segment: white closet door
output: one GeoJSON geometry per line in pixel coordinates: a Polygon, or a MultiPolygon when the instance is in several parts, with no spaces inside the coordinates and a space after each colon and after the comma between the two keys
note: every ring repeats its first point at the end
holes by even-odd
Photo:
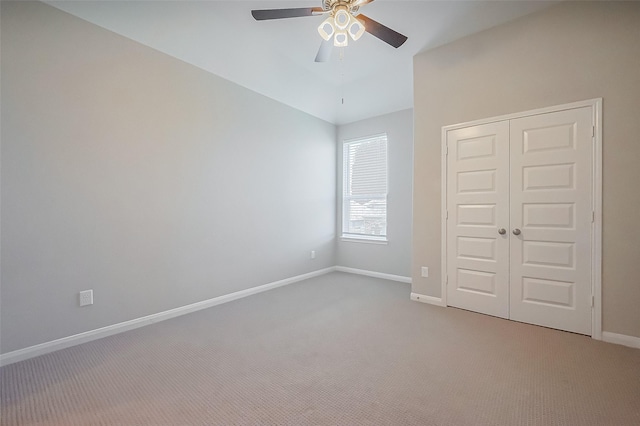
{"type": "Polygon", "coordinates": [[[510,211],[511,228],[510,319],[585,334],[591,334],[591,289],[592,155],[592,108],[575,109],[510,120],[510,164],[511,172],[510,211]]]}
{"type": "Polygon", "coordinates": [[[509,316],[509,200],[509,129],[507,121],[448,131],[447,136],[448,155],[447,198],[448,219],[447,224],[447,300],[449,305],[505,318],[509,316]],[[505,234],[498,233],[501,228],[505,230],[505,234]]]}

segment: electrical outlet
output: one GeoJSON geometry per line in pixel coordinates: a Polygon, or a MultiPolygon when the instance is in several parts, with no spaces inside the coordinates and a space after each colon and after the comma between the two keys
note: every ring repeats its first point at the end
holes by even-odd
{"type": "Polygon", "coordinates": [[[315,250],[312,250],[310,253],[310,259],[314,259],[316,258],[316,254],[315,250]]]}
{"type": "Polygon", "coordinates": [[[422,267],[421,270],[421,276],[424,277],[428,277],[429,275],[428,267],[422,267]]]}
{"type": "Polygon", "coordinates": [[[82,306],[92,305],[93,303],[93,290],[85,290],[87,291],[83,291],[79,292],[79,304],[82,308],[82,306]]]}

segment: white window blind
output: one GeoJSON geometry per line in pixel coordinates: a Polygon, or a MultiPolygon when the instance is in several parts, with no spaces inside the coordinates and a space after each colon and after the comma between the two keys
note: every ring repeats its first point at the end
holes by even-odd
{"type": "Polygon", "coordinates": [[[342,236],[348,238],[355,238],[386,241],[387,215],[387,134],[344,142],[343,148],[343,219],[342,236]]]}

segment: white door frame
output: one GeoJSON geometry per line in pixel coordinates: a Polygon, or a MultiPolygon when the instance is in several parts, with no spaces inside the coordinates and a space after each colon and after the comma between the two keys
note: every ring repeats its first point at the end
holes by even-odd
{"type": "Polygon", "coordinates": [[[441,252],[441,305],[447,306],[447,211],[447,131],[467,127],[560,111],[585,107],[591,107],[593,112],[593,121],[594,125],[593,142],[593,183],[592,204],[593,216],[591,241],[592,279],[592,338],[602,341],[602,120],[602,98],[588,100],[532,110],[467,122],[442,127],[441,140],[442,145],[441,154],[441,180],[442,184],[441,193],[441,239],[442,243],[441,252]]]}

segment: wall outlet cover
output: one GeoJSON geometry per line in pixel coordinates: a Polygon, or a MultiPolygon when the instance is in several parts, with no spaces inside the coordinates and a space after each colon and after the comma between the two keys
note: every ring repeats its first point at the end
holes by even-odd
{"type": "Polygon", "coordinates": [[[87,290],[85,291],[81,291],[79,294],[79,304],[82,308],[82,306],[92,305],[93,303],[93,291],[91,290],[87,290]]]}
{"type": "Polygon", "coordinates": [[[421,270],[421,276],[424,277],[428,277],[429,275],[428,267],[422,267],[421,270]]]}

